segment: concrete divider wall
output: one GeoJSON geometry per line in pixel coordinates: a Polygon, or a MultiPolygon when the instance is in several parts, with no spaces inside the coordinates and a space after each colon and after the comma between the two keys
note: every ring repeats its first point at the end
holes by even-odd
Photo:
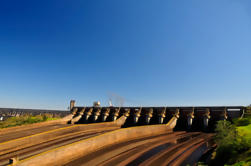
{"type": "Polygon", "coordinates": [[[24,148],[34,145],[38,144],[66,136],[67,136],[74,132],[88,131],[105,128],[108,129],[116,129],[120,128],[123,123],[124,123],[126,119],[125,117],[122,117],[117,120],[112,122],[108,122],[91,124],[83,124],[65,127],[63,128],[56,129],[49,131],[41,133],[36,134],[29,136],[16,139],[1,143],[0,144],[0,155],[2,154],[6,154],[6,153],[24,148]]]}
{"type": "Polygon", "coordinates": [[[19,162],[17,165],[24,166],[35,166],[39,165],[43,166],[50,165],[61,165],[65,164],[70,161],[82,156],[106,146],[117,143],[142,137],[157,135],[163,133],[171,132],[174,126],[176,125],[177,120],[174,116],[167,125],[151,125],[147,126],[135,127],[120,129],[110,132],[78,142],[61,147],[36,155],[32,157],[19,162]]]}

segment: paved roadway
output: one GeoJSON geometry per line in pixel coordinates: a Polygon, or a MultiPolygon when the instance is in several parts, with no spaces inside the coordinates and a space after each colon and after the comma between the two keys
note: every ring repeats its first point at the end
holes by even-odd
{"type": "Polygon", "coordinates": [[[208,141],[208,139],[212,137],[212,134],[208,134],[196,132],[187,133],[185,132],[174,132],[172,133],[166,134],[133,140],[121,143],[104,148],[85,156],[79,158],[66,164],[65,166],[74,166],[78,165],[82,166],[97,165],[107,166],[114,165],[127,165],[131,166],[138,165],[147,165],[151,166],[162,165],[175,165],[173,166],[181,165],[184,160],[196,150],[199,146],[208,141]]]}

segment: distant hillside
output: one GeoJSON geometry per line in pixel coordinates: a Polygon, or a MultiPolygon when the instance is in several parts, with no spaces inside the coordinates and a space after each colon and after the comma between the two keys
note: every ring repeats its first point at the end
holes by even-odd
{"type": "Polygon", "coordinates": [[[25,109],[9,108],[0,108],[0,120],[3,120],[9,117],[24,115],[40,115],[48,113],[51,114],[56,117],[56,116],[63,117],[71,113],[69,112],[71,111],[65,110],[51,110],[35,109],[25,109]]]}

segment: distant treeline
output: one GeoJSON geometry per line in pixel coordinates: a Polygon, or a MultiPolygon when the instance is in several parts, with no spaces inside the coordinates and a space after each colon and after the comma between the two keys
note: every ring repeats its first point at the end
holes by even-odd
{"type": "Polygon", "coordinates": [[[49,110],[33,109],[24,109],[8,108],[0,108],[0,120],[5,120],[9,118],[10,117],[16,117],[23,116],[27,115],[32,116],[40,115],[49,114],[53,117],[63,117],[71,113],[69,112],[71,111],[63,110],[49,110]]]}

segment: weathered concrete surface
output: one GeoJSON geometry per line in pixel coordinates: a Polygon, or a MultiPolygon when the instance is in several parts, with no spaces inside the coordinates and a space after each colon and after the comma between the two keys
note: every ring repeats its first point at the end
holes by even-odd
{"type": "Polygon", "coordinates": [[[191,144],[190,148],[188,147],[184,148],[184,151],[186,152],[181,153],[181,155],[175,160],[170,164],[168,164],[174,166],[181,165],[194,165],[198,162],[200,157],[207,151],[212,148],[212,144],[208,143],[210,142],[209,140],[213,138],[211,136],[208,140],[206,139],[196,144],[191,144]]]}
{"type": "MultiPolygon", "coordinates": [[[[167,166],[165,165],[172,166],[176,166],[183,165],[182,162],[187,159],[194,150],[199,147],[197,145],[201,143],[205,143],[212,139],[212,134],[200,133],[199,134],[195,134],[195,135],[188,139],[183,139],[177,140],[175,144],[170,145],[168,148],[164,148],[163,150],[156,152],[152,155],[148,156],[147,159],[143,160],[144,161],[137,160],[137,159],[129,163],[128,165],[134,165],[151,166],[160,165],[167,166]]],[[[200,156],[203,154],[204,150],[203,149],[199,155],[200,156]]],[[[186,164],[194,165],[194,163],[188,163],[186,164]]]]}
{"type": "Polygon", "coordinates": [[[108,122],[91,124],[87,124],[75,125],[57,129],[29,136],[12,140],[6,142],[0,143],[0,155],[15,151],[23,148],[42,143],[46,141],[54,140],[55,139],[60,138],[67,135],[75,132],[91,130],[99,129],[104,128],[112,128],[110,127],[116,128],[120,128],[124,123],[126,119],[123,115],[122,117],[117,120],[112,122],[108,122]]]}
{"type": "Polygon", "coordinates": [[[0,133],[1,135],[6,134],[12,132],[18,132],[23,130],[32,129],[36,128],[50,125],[55,124],[65,124],[70,120],[72,119],[73,115],[71,114],[68,115],[62,118],[57,120],[53,120],[44,122],[42,122],[31,124],[24,125],[13,127],[8,128],[0,129],[0,133]]]}
{"type": "Polygon", "coordinates": [[[117,130],[95,137],[82,141],[77,142],[63,147],[46,152],[19,162],[17,165],[23,166],[52,165],[61,165],[66,163],[81,156],[89,153],[106,146],[124,141],[148,136],[157,135],[163,133],[171,132],[176,123],[177,119],[176,117],[173,117],[170,122],[166,125],[153,125],[137,127],[127,128],[117,130]]]}
{"type": "Polygon", "coordinates": [[[121,165],[123,166],[128,165],[139,165],[139,163],[135,163],[131,164],[132,161],[142,158],[142,155],[144,155],[150,151],[154,150],[156,153],[161,152],[161,149],[158,149],[159,147],[159,146],[163,146],[168,147],[167,143],[168,144],[173,144],[178,140],[186,138],[192,135],[194,135],[194,133],[179,132],[169,132],[171,133],[167,133],[151,136],[145,137],[127,141],[123,141],[123,142],[102,148],[94,152],[87,155],[81,156],[81,157],[66,164],[63,166],[81,166],[100,165],[104,166],[121,165]]]}
{"type": "Polygon", "coordinates": [[[50,130],[53,130],[66,127],[70,126],[72,125],[66,124],[50,124],[52,125],[48,125],[34,128],[30,129],[23,130],[19,131],[4,133],[5,134],[0,134],[0,143],[1,143],[12,140],[24,137],[27,137],[32,135],[37,134],[44,132],[46,132],[50,130]]]}
{"type": "Polygon", "coordinates": [[[57,137],[55,137],[55,139],[47,141],[43,143],[38,144],[24,148],[0,155],[0,165],[3,166],[7,165],[9,162],[10,164],[9,159],[13,158],[18,157],[19,160],[23,160],[30,157],[53,149],[79,141],[86,139],[112,131],[118,129],[115,127],[108,127],[104,128],[101,128],[97,129],[87,130],[65,134],[61,136],[57,137]]]}

